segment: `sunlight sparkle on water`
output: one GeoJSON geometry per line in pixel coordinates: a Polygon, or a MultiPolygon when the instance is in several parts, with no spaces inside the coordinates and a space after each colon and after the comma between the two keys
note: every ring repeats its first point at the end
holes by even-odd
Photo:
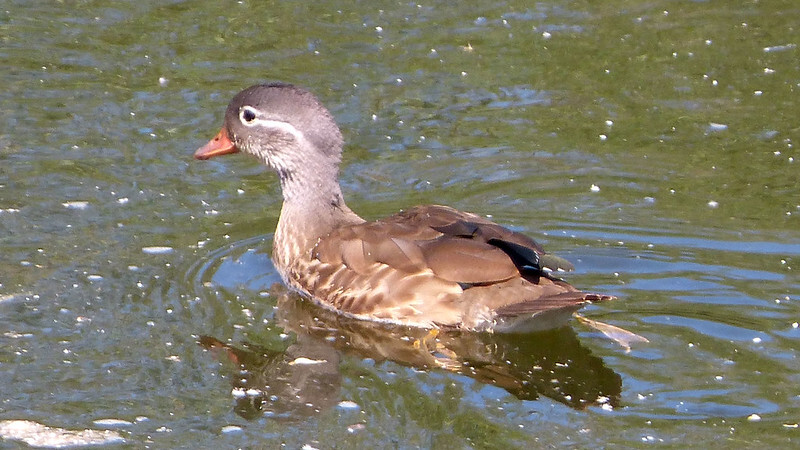
{"type": "Polygon", "coordinates": [[[166,254],[171,253],[175,250],[171,247],[167,246],[151,246],[149,247],[143,247],[142,250],[143,253],[156,255],[157,254],[166,254]]]}
{"type": "Polygon", "coordinates": [[[106,427],[110,428],[115,427],[121,427],[133,425],[133,423],[122,419],[106,418],[108,419],[100,419],[93,421],[94,424],[101,427],[106,427]]]}
{"type": "Polygon", "coordinates": [[[46,426],[33,421],[17,420],[0,421],[0,438],[4,439],[21,441],[28,445],[38,447],[60,447],[75,446],[98,445],[124,442],[125,440],[122,436],[115,432],[107,430],[69,430],[61,428],[46,426]]]}
{"type": "Polygon", "coordinates": [[[68,202],[61,203],[63,204],[61,205],[68,209],[80,210],[84,210],[88,207],[89,203],[86,201],[68,201],[68,202]]]}

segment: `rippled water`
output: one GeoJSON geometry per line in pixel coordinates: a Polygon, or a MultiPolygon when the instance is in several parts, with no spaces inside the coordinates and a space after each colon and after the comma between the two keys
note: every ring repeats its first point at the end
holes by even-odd
{"type": "Polygon", "coordinates": [[[641,446],[645,445],[775,447],[797,440],[800,403],[798,350],[800,214],[796,111],[800,76],[796,6],[790,0],[725,6],[704,2],[618,2],[596,6],[579,3],[478,2],[456,8],[446,3],[300,3],[76,2],[14,2],[0,8],[0,81],[0,380],[0,442],[2,446],[101,443],[159,447],[435,447],[641,446]],[[268,258],[280,203],[277,179],[244,157],[195,162],[190,154],[217,132],[227,100],[242,87],[271,78],[294,82],[315,91],[335,114],[348,142],[341,175],[349,206],[371,219],[420,203],[442,203],[477,212],[530,235],[577,266],[569,282],[620,298],[584,310],[584,316],[627,329],[650,339],[628,351],[581,322],[553,332],[516,336],[424,333],[366,325],[326,314],[285,291],[268,258]]]}

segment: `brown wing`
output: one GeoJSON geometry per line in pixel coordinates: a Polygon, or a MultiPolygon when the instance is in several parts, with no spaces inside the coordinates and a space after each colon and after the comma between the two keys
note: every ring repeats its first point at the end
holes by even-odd
{"type": "Polygon", "coordinates": [[[407,273],[429,270],[436,276],[448,281],[465,284],[485,284],[503,281],[520,275],[520,269],[523,265],[538,266],[537,251],[542,252],[540,247],[532,240],[521,234],[512,232],[480,217],[441,206],[415,207],[414,209],[374,222],[369,222],[340,228],[318,242],[316,256],[320,261],[333,264],[344,264],[358,273],[367,274],[375,264],[383,264],[407,273]],[[513,240],[502,240],[508,236],[513,240]]]}
{"type": "Polygon", "coordinates": [[[539,244],[525,234],[514,232],[508,229],[475,214],[459,211],[449,207],[436,205],[429,205],[416,207],[390,217],[383,221],[396,221],[421,227],[429,227],[445,235],[487,243],[504,251],[518,267],[527,266],[555,271],[574,271],[572,264],[562,258],[547,254],[539,244]]]}
{"type": "Polygon", "coordinates": [[[479,216],[436,205],[417,207],[375,222],[369,222],[339,228],[319,241],[313,256],[320,265],[314,269],[322,275],[308,288],[313,295],[346,312],[412,323],[417,320],[423,324],[478,327],[498,316],[531,315],[541,311],[567,307],[576,309],[586,301],[585,294],[559,280],[550,278],[542,262],[556,262],[551,269],[571,270],[569,263],[559,258],[550,258],[534,240],[522,234],[511,231],[479,216]]]}

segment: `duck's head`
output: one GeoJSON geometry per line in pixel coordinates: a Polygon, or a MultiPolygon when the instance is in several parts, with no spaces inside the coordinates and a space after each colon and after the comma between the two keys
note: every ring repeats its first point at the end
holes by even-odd
{"type": "Polygon", "coordinates": [[[331,167],[336,174],[341,157],[342,135],[331,114],[311,93],[293,85],[281,83],[271,83],[252,86],[240,92],[232,99],[227,108],[222,129],[213,139],[195,152],[194,157],[203,160],[222,155],[240,152],[252,155],[278,172],[282,179],[298,172],[308,172],[308,166],[331,167]]]}

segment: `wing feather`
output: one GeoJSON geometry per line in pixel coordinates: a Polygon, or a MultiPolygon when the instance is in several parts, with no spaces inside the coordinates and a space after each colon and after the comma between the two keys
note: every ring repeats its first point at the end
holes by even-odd
{"type": "Polygon", "coordinates": [[[434,240],[422,242],[420,245],[423,251],[427,264],[434,274],[449,281],[472,284],[484,284],[502,281],[519,275],[519,271],[507,254],[498,248],[479,241],[444,236],[434,240]]]}
{"type": "Polygon", "coordinates": [[[313,258],[331,269],[320,269],[319,291],[334,306],[344,311],[381,318],[405,317],[422,324],[458,325],[476,328],[491,326],[494,320],[535,315],[548,310],[573,310],[588,302],[607,300],[611,297],[584,293],[548,274],[553,270],[572,270],[572,264],[561,258],[546,254],[540,245],[528,236],[505,228],[477,215],[442,206],[433,205],[413,208],[378,221],[343,226],[320,239],[312,254],[313,258]]]}

